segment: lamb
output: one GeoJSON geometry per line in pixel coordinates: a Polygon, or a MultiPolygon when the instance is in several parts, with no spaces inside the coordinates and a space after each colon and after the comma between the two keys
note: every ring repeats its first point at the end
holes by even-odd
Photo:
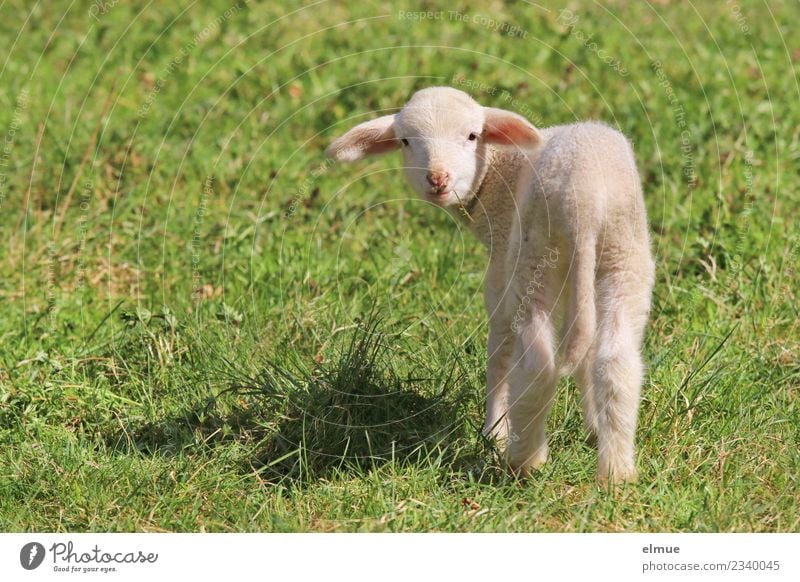
{"type": "Polygon", "coordinates": [[[485,302],[489,318],[486,421],[483,430],[503,449],[512,474],[523,476],[540,467],[549,458],[545,427],[559,377],[572,373],[580,389],[584,426],[599,448],[598,479],[618,483],[636,479],[634,440],[644,368],[641,353],[654,279],[654,267],[641,185],[632,149],[624,135],[603,124],[588,122],[539,129],[514,112],[481,106],[465,93],[445,86],[419,90],[399,112],[360,124],[332,142],[326,153],[333,159],[347,162],[401,148],[407,180],[422,198],[455,214],[488,249],[489,261],[485,283],[485,302]]]}

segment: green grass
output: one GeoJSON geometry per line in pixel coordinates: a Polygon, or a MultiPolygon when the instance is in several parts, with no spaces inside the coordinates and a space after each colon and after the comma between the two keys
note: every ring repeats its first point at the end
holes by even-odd
{"type": "Polygon", "coordinates": [[[5,3],[1,8],[0,181],[0,531],[798,531],[798,446],[800,439],[798,312],[800,101],[797,2],[741,0],[737,3],[572,3],[575,22],[552,6],[492,2],[480,7],[450,4],[468,17],[418,21],[398,18],[398,5],[374,1],[306,7],[290,14],[276,4],[233,7],[223,1],[141,7],[136,3],[93,5],[5,3]],[[648,367],[638,435],[639,482],[615,492],[595,483],[596,451],[584,442],[575,390],[563,382],[550,420],[551,463],[524,483],[506,477],[492,448],[479,436],[485,377],[484,250],[443,212],[413,198],[393,156],[342,168],[323,160],[324,145],[350,125],[401,105],[419,87],[455,83],[455,77],[486,85],[470,90],[482,103],[517,110],[547,125],[592,118],[605,120],[632,137],[643,178],[658,267],[653,311],[645,351],[648,367]],[[508,25],[496,30],[471,19],[476,13],[508,25]]]}

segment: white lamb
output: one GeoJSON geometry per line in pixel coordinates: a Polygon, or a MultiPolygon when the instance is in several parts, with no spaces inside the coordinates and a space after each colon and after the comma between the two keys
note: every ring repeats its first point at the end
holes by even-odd
{"type": "Polygon", "coordinates": [[[329,145],[328,156],[343,162],[402,148],[406,177],[422,198],[451,211],[469,227],[488,250],[490,259],[485,285],[485,300],[490,320],[485,431],[504,447],[511,471],[523,476],[548,460],[545,425],[560,375],[573,372],[581,391],[585,427],[599,444],[599,479],[620,482],[635,479],[634,440],[643,370],[641,348],[655,276],[640,181],[631,147],[622,134],[602,124],[592,122],[538,129],[513,112],[481,106],[465,93],[448,87],[433,87],[416,92],[400,112],[360,124],[329,145]]]}

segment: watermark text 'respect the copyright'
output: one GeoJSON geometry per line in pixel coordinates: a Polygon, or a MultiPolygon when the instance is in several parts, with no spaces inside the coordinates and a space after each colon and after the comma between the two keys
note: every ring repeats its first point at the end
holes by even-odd
{"type": "Polygon", "coordinates": [[[467,13],[456,10],[416,11],[406,11],[400,10],[397,14],[398,20],[413,21],[449,21],[469,23],[475,24],[506,36],[512,37],[527,38],[528,32],[521,27],[480,13],[467,13]]]}

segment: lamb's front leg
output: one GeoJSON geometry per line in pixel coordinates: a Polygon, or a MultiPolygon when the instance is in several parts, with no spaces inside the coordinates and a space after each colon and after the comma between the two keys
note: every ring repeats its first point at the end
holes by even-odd
{"type": "Polygon", "coordinates": [[[504,449],[508,431],[507,407],[509,384],[508,371],[513,348],[513,336],[509,324],[502,318],[498,317],[490,321],[488,346],[487,389],[486,416],[483,432],[494,439],[504,449]]]}
{"type": "Polygon", "coordinates": [[[485,287],[485,299],[489,320],[489,334],[487,350],[488,359],[487,374],[487,396],[485,422],[483,432],[494,439],[504,449],[508,432],[507,403],[509,384],[508,372],[514,344],[513,322],[506,312],[505,302],[506,285],[502,268],[497,262],[490,264],[485,287]]]}

